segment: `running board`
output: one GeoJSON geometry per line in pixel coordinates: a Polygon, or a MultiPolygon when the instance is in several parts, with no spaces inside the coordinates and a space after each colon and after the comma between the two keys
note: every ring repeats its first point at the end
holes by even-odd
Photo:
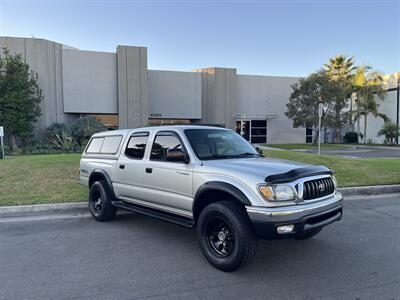
{"type": "Polygon", "coordinates": [[[193,219],[166,212],[161,211],[156,209],[150,208],[135,204],[130,203],[123,201],[112,201],[112,205],[120,208],[138,213],[156,218],[161,220],[180,225],[185,227],[194,228],[193,219]]]}

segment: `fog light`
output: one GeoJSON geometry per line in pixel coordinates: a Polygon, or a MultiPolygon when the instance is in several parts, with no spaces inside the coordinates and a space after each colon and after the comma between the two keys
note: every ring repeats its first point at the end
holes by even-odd
{"type": "Polygon", "coordinates": [[[294,225],[292,223],[291,225],[287,225],[279,226],[277,228],[277,232],[280,234],[291,233],[293,230],[294,229],[294,225]]]}

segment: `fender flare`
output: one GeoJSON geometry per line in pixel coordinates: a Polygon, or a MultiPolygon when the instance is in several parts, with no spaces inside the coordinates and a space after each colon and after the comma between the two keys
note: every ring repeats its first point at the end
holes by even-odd
{"type": "Polygon", "coordinates": [[[193,216],[197,215],[196,208],[198,207],[201,196],[205,193],[212,191],[216,191],[223,192],[231,196],[238,202],[243,205],[252,205],[252,204],[245,194],[238,188],[231,184],[225,182],[217,181],[211,181],[203,184],[197,189],[194,199],[192,208],[193,216]]]}
{"type": "Polygon", "coordinates": [[[115,195],[111,179],[107,172],[101,169],[94,169],[91,173],[89,177],[89,188],[94,181],[93,180],[94,176],[95,177],[101,178],[106,182],[107,186],[113,197],[114,199],[115,197],[115,195]]]}

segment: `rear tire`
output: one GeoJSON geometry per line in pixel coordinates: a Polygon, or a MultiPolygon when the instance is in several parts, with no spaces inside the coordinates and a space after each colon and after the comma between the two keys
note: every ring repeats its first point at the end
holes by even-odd
{"type": "Polygon", "coordinates": [[[256,253],[257,241],[255,234],[250,221],[243,207],[236,203],[231,201],[221,201],[210,204],[203,209],[198,219],[197,230],[198,238],[201,250],[208,261],[211,265],[220,270],[228,272],[233,271],[249,263],[256,253]]]}
{"type": "Polygon", "coordinates": [[[116,214],[117,208],[110,203],[113,199],[112,195],[105,181],[97,181],[92,184],[90,189],[89,196],[89,209],[94,219],[101,222],[110,220],[114,219],[116,214]]]}
{"type": "Polygon", "coordinates": [[[299,240],[303,240],[311,238],[316,235],[320,232],[321,232],[322,228],[319,228],[315,229],[303,232],[295,236],[295,239],[299,240]]]}

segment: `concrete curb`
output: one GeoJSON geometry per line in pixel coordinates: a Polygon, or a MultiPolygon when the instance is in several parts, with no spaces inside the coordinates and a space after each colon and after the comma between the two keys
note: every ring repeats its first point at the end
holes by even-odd
{"type": "Polygon", "coordinates": [[[87,202],[80,202],[76,203],[66,203],[44,204],[30,205],[10,206],[6,206],[0,207],[0,218],[5,217],[16,217],[23,216],[32,215],[49,214],[47,213],[56,214],[68,214],[77,213],[77,214],[81,213],[88,212],[88,206],[87,202]]]}
{"type": "Polygon", "coordinates": [[[338,191],[342,193],[344,196],[355,195],[373,195],[391,193],[400,193],[400,184],[396,184],[394,185],[388,185],[368,186],[352,187],[338,188],[338,191]]]}
{"type": "MultiPolygon", "coordinates": [[[[83,214],[89,212],[87,202],[78,202],[76,203],[67,203],[45,204],[30,205],[12,206],[8,206],[0,207],[0,218],[15,217],[19,217],[37,215],[60,214],[83,214]]],[[[391,193],[400,193],[400,184],[395,185],[366,186],[358,187],[352,187],[340,188],[337,190],[345,196],[356,195],[373,195],[391,193]]]]}

